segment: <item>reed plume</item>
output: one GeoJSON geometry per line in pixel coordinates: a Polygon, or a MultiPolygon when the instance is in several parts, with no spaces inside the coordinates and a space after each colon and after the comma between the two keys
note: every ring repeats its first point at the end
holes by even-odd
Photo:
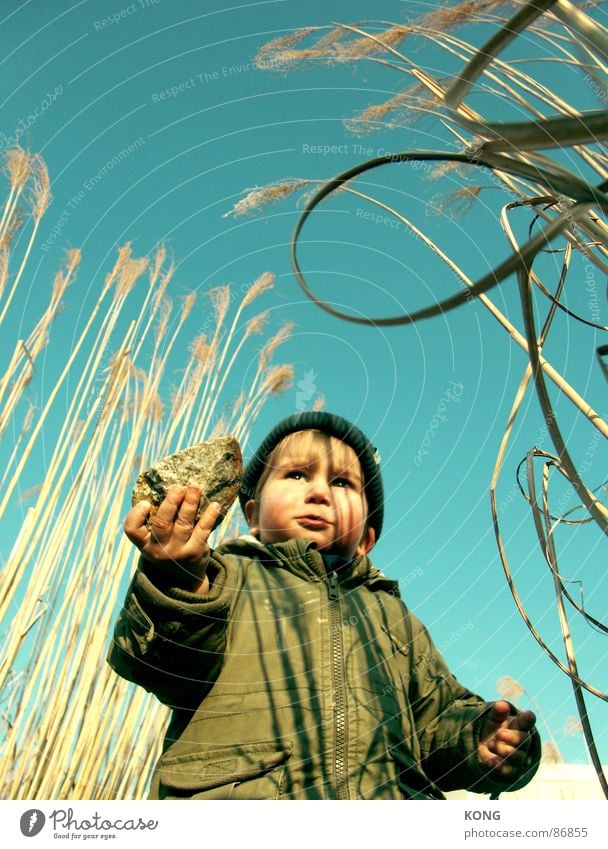
{"type": "MultiPolygon", "coordinates": [[[[0,577],[0,617],[4,639],[0,665],[0,696],[3,706],[0,745],[0,793],[3,798],[112,799],[142,798],[159,749],[159,729],[167,719],[167,709],[148,694],[118,678],[105,662],[113,621],[137,557],[120,529],[135,477],[155,459],[215,433],[239,433],[242,440],[264,403],[288,384],[288,367],[274,367],[266,357],[249,391],[230,404],[230,379],[252,355],[246,351],[252,337],[265,332],[268,311],[252,312],[252,305],[272,288],[273,275],[265,272],[239,294],[226,285],[211,291],[206,320],[211,333],[191,334],[190,326],[197,310],[195,294],[186,294],[176,312],[168,293],[175,268],[162,247],[151,258],[134,256],[129,242],[120,247],[113,268],[107,273],[89,317],[55,366],[55,382],[38,406],[28,394],[39,378],[38,361],[54,331],[54,321],[77,281],[80,251],[70,250],[29,330],[2,349],[3,373],[0,382],[0,435],[4,435],[0,509],[8,528],[14,527],[0,577]],[[168,363],[182,352],[183,379],[168,407],[168,363]],[[16,502],[22,502],[23,520],[17,522],[16,502]],[[218,404],[230,412],[218,421],[218,404]]],[[[6,153],[4,172],[10,180],[0,228],[0,279],[6,282],[11,262],[17,267],[12,287],[1,302],[2,319],[10,317],[14,292],[24,283],[37,228],[50,200],[48,175],[41,157],[17,150],[6,153]],[[30,212],[18,225],[31,227],[28,240],[19,246],[15,238],[19,199],[30,212]]]]}

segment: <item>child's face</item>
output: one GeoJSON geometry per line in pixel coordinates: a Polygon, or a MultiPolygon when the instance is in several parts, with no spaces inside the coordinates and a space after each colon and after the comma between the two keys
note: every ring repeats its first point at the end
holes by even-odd
{"type": "Polygon", "coordinates": [[[264,543],[273,543],[298,538],[308,539],[316,543],[319,550],[338,555],[350,560],[357,554],[368,553],[375,541],[374,528],[366,528],[367,506],[364,494],[361,467],[354,451],[333,437],[315,432],[304,432],[314,437],[294,443],[287,439],[272,454],[272,467],[256,501],[249,501],[245,509],[250,528],[264,543]]]}

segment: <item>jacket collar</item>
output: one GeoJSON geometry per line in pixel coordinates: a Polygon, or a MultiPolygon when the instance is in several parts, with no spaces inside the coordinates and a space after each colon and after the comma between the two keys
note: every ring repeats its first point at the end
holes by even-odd
{"type": "Polygon", "coordinates": [[[373,585],[375,589],[383,589],[395,595],[399,595],[397,582],[386,578],[380,570],[374,567],[370,559],[365,555],[358,556],[349,563],[340,564],[327,558],[326,562],[314,543],[304,539],[293,539],[271,545],[265,545],[252,535],[249,534],[227,541],[217,548],[217,553],[222,554],[233,554],[237,556],[260,558],[268,567],[283,568],[306,580],[318,581],[325,580],[329,571],[333,571],[332,567],[339,566],[335,570],[340,584],[346,587],[362,584],[373,585]]]}

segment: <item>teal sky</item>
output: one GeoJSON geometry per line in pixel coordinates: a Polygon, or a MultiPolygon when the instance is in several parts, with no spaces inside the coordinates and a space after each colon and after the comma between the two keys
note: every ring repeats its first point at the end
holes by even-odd
{"type": "MultiPolygon", "coordinates": [[[[411,327],[359,327],[328,316],[303,297],[289,265],[289,239],[301,207],[295,196],[254,216],[225,217],[244,190],[289,176],[322,181],[372,156],[389,151],[432,148],[456,150],[455,142],[436,116],[408,126],[361,136],[350,135],[342,121],[410,84],[410,77],[373,63],[269,72],[256,69],[253,59],[262,43],[296,28],[370,19],[406,23],[438,4],[392,0],[270,0],[239,5],[217,0],[4,1],[0,12],[2,49],[0,145],[17,142],[42,155],[51,174],[53,201],[44,219],[16,312],[21,320],[8,332],[18,338],[27,334],[67,248],[79,247],[84,252],[77,283],[69,289],[46,352],[43,373],[31,390],[38,402],[48,394],[60,362],[91,310],[120,245],[130,239],[134,255],[148,255],[164,242],[176,260],[173,297],[225,283],[247,284],[266,270],[277,274],[277,286],[262,302],[272,313],[271,330],[290,320],[297,325],[279,360],[294,363],[295,386],[268,405],[253,427],[252,443],[257,444],[276,420],[312,403],[309,396],[324,395],[327,408],[355,421],[374,441],[382,456],[387,496],[385,530],[372,558],[383,571],[403,581],[405,602],[422,618],[461,682],[488,698],[497,698],[496,680],[505,674],[518,680],[539,705],[567,761],[587,762],[582,736],[566,736],[563,725],[576,711],[571,685],[532,639],[511,598],[496,550],[488,494],[493,465],[512,401],[527,362],[523,352],[478,302],[411,327]]],[[[376,211],[357,197],[331,197],[306,226],[300,256],[311,285],[328,300],[366,316],[409,311],[458,291],[458,281],[396,221],[380,223],[365,214],[376,211]]],[[[437,208],[437,198],[464,184],[462,173],[429,180],[427,169],[392,164],[359,180],[358,190],[376,194],[431,235],[475,279],[509,253],[497,216],[505,199],[485,173],[470,178],[487,186],[474,210],[461,219],[437,208]]],[[[519,417],[497,495],[508,557],[531,617],[547,642],[564,658],[550,574],[540,552],[528,507],[514,490],[515,467],[533,445],[553,451],[535,396],[529,394],[519,417]]],[[[600,334],[558,315],[544,354],[605,418],[608,413],[606,385],[593,356],[600,334]]],[[[556,536],[563,576],[582,581],[589,611],[601,620],[607,608],[606,544],[597,528],[563,528],[556,536]]],[[[562,431],[590,489],[606,480],[606,445],[552,389],[562,431]]],[[[507,55],[545,60],[523,66],[584,108],[600,108],[577,70],[553,62],[550,48],[526,40],[507,55]]],[[[573,616],[572,627],[581,672],[597,689],[608,690],[604,637],[573,616]]],[[[595,301],[590,303],[583,262],[574,260],[567,290],[568,307],[607,325],[606,280],[595,271],[595,301]]],[[[402,46],[428,72],[448,77],[462,62],[419,40],[402,46]]],[[[523,328],[515,279],[494,290],[494,301],[519,329],[523,328]]],[[[606,704],[587,697],[602,760],[608,761],[606,704]]],[[[503,119],[521,117],[516,106],[473,93],[470,100],[480,112],[503,119]]],[[[548,286],[556,286],[560,254],[540,259],[538,269],[548,286]]],[[[459,32],[479,46],[493,29],[485,24],[459,32]]],[[[207,318],[203,297],[190,320],[193,339],[207,318]]],[[[244,362],[225,402],[249,380],[251,363],[244,362]]],[[[555,500],[574,507],[575,497],[557,485],[555,500]]],[[[513,217],[522,240],[529,224],[528,212],[513,217]]],[[[589,177],[579,158],[563,155],[575,172],[589,177]]],[[[30,469],[32,485],[42,477],[40,468],[30,469]]],[[[1,451],[11,450],[10,432],[1,451]]]]}

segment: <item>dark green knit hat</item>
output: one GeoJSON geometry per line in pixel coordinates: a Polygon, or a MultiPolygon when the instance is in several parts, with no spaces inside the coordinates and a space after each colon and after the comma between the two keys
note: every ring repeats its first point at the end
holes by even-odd
{"type": "Polygon", "coordinates": [[[376,532],[376,539],[381,535],[384,511],[384,498],[379,453],[360,429],[342,417],[327,412],[307,411],[289,416],[278,423],[265,438],[245,468],[244,475],[239,497],[242,509],[250,499],[254,498],[258,482],[264,470],[266,459],[279,442],[291,433],[310,429],[319,431],[335,437],[350,446],[355,452],[360,462],[365,482],[364,490],[367,499],[369,515],[368,522],[376,532]]]}

